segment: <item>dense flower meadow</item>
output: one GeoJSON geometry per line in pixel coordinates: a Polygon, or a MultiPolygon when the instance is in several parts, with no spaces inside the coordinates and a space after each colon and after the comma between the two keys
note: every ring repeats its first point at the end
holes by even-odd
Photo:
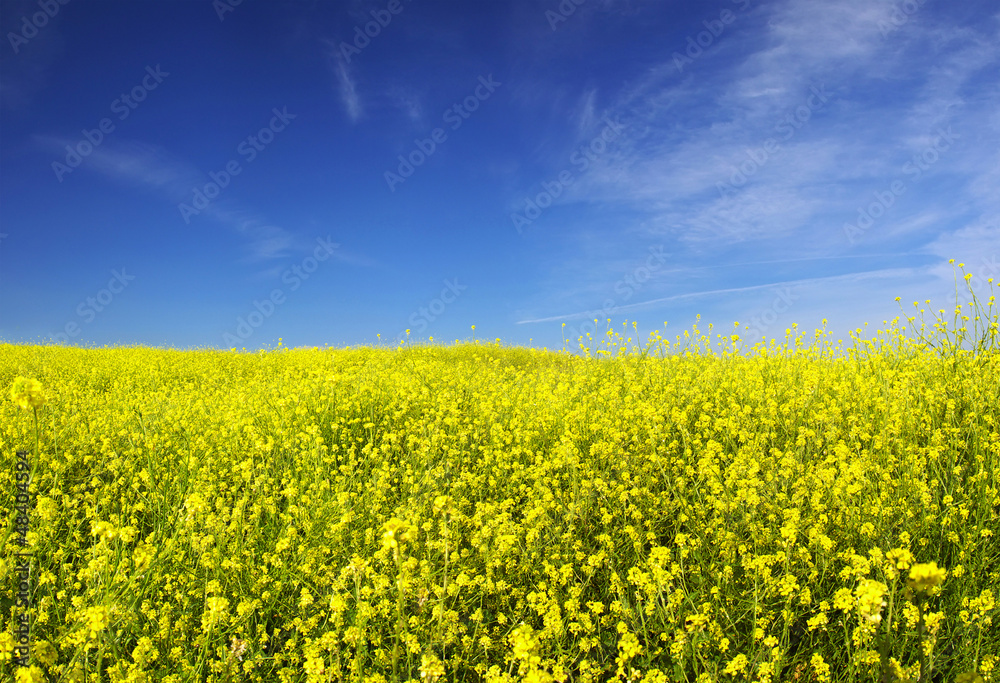
{"type": "Polygon", "coordinates": [[[930,326],[904,314],[870,339],[833,340],[822,330],[743,348],[737,336],[690,331],[670,342],[656,335],[641,349],[615,332],[576,353],[510,348],[495,343],[259,352],[0,345],[0,508],[5,524],[0,576],[0,676],[26,681],[650,681],[1000,681],[1000,638],[996,607],[1000,582],[1000,358],[993,298],[930,326]],[[30,553],[30,663],[17,666],[17,574],[16,451],[27,451],[34,470],[27,542],[30,553]]]}

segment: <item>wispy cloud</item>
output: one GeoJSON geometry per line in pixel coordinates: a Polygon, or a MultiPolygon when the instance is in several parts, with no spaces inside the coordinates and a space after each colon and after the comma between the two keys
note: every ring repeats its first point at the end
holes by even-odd
{"type": "Polygon", "coordinates": [[[0,80],[0,109],[15,111],[28,109],[37,95],[49,84],[49,71],[65,51],[65,41],[61,34],[59,24],[62,19],[58,14],[40,29],[29,23],[35,30],[31,39],[23,42],[24,19],[33,17],[39,10],[39,4],[30,0],[6,0],[3,5],[4,22],[2,48],[0,52],[0,72],[3,76],[0,80]],[[11,41],[13,35],[17,46],[16,51],[11,41]]]}
{"type": "Polygon", "coordinates": [[[363,113],[363,106],[357,89],[355,80],[345,59],[333,41],[326,41],[326,65],[336,79],[336,86],[346,113],[352,122],[356,123],[361,117],[363,113]]]}
{"type": "MultiPolygon", "coordinates": [[[[642,227],[637,239],[669,241],[675,262],[696,262],[738,244],[748,260],[819,252],[834,256],[892,250],[925,255],[999,237],[969,230],[962,214],[996,216],[1000,207],[1000,157],[994,143],[1000,130],[1000,87],[995,76],[1000,60],[997,26],[953,27],[937,13],[933,19],[918,12],[889,34],[883,30],[897,3],[890,0],[848,0],[832,3],[821,0],[785,0],[751,9],[705,54],[679,74],[665,49],[663,62],[615,93],[606,93],[610,112],[628,122],[622,138],[555,201],[562,204],[584,203],[629,216],[642,227]],[[906,182],[907,192],[869,233],[860,247],[845,241],[843,226],[896,179],[906,182]],[[939,127],[953,125],[959,141],[919,178],[906,174],[904,165],[934,141],[939,127]],[[761,155],[769,138],[778,142],[776,151],[761,155]],[[943,232],[954,236],[922,248],[943,232]],[[735,192],[722,192],[719,184],[735,185],[735,192]]],[[[621,264],[605,255],[620,253],[621,231],[590,226],[564,236],[565,263],[578,263],[582,277],[567,276],[565,266],[550,280],[556,284],[531,307],[552,309],[587,288],[598,272],[606,284],[615,281],[621,264]],[[589,257],[576,258],[586,243],[589,257]],[[607,246],[593,250],[595,239],[607,246]]],[[[641,305],[650,306],[681,299],[748,290],[736,287],[658,298],[641,305]]],[[[552,164],[565,163],[566,149],[553,149],[552,164]]],[[[587,120],[585,105],[572,114],[575,125],[587,120]]],[[[592,103],[593,91],[582,89],[579,101],[592,103]]],[[[530,318],[535,321],[568,319],[571,315],[530,318]]]]}
{"type": "Polygon", "coordinates": [[[584,135],[591,130],[595,123],[595,103],[597,95],[597,88],[591,88],[582,95],[580,104],[576,115],[578,135],[584,135]]]}
{"type": "MultiPolygon", "coordinates": [[[[885,279],[897,277],[901,274],[911,272],[898,269],[878,269],[833,276],[777,281],[755,285],[727,288],[721,288],[691,292],[650,299],[635,303],[616,305],[614,309],[615,315],[619,314],[659,308],[668,303],[693,300],[766,290],[771,290],[781,287],[793,287],[811,285],[832,285],[845,282],[856,282],[873,279],[885,279]]],[[[590,309],[561,315],[521,320],[516,324],[525,324],[564,321],[587,318],[594,314],[594,310],[590,309]]],[[[773,263],[782,263],[793,262],[797,260],[781,260],[773,263]]],[[[757,264],[766,264],[770,262],[757,262],[757,264]]]]}
{"type": "MultiPolygon", "coordinates": [[[[95,171],[114,181],[135,187],[153,191],[174,204],[191,203],[192,188],[204,186],[208,177],[192,165],[173,156],[161,147],[141,142],[121,140],[106,140],[83,161],[80,168],[95,171]]],[[[272,225],[260,214],[228,198],[220,198],[210,203],[202,210],[202,214],[242,235],[248,241],[246,261],[254,262],[287,257],[294,250],[300,246],[294,235],[283,228],[272,225]]],[[[76,141],[50,136],[35,136],[35,142],[44,152],[57,154],[76,141]]]]}

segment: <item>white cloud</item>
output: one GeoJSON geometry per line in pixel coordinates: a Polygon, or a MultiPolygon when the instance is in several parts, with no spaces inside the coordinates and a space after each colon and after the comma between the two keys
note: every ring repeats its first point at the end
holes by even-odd
{"type": "MultiPolygon", "coordinates": [[[[731,295],[787,287],[799,287],[813,285],[825,287],[846,282],[852,283],[876,279],[884,279],[896,277],[906,271],[881,269],[877,270],[834,276],[770,282],[756,285],[695,291],[650,299],[635,303],[615,305],[615,315],[626,313],[662,308],[664,304],[675,302],[700,299],[725,295],[731,299],[731,295]]],[[[586,318],[593,315],[593,309],[560,315],[522,320],[517,324],[542,323],[586,318]]]]}
{"type": "MultiPolygon", "coordinates": [[[[193,188],[205,186],[208,177],[192,165],[174,157],[158,146],[140,142],[120,140],[106,140],[83,161],[80,168],[95,171],[117,182],[155,191],[173,203],[191,203],[193,188]]],[[[285,229],[271,225],[258,213],[242,207],[230,198],[223,197],[208,204],[200,213],[242,234],[248,241],[248,261],[260,261],[286,257],[297,244],[295,237],[285,229]]],[[[47,136],[35,136],[36,144],[47,153],[62,153],[66,146],[77,141],[47,136]]],[[[182,218],[178,209],[178,221],[182,218]]]]}
{"type": "Polygon", "coordinates": [[[582,136],[587,134],[595,124],[595,104],[597,93],[596,88],[591,88],[582,95],[576,116],[578,134],[582,136]]]}
{"type": "Polygon", "coordinates": [[[334,42],[327,40],[327,52],[326,61],[328,67],[336,79],[337,87],[344,109],[351,121],[356,123],[361,117],[363,113],[363,108],[354,78],[351,73],[348,64],[334,42]]]}
{"type": "MultiPolygon", "coordinates": [[[[896,3],[890,0],[785,0],[753,9],[718,40],[718,54],[705,54],[679,74],[669,58],[676,46],[665,46],[663,62],[619,91],[610,110],[628,123],[625,133],[555,203],[587,203],[606,212],[617,209],[643,225],[637,240],[670,239],[675,263],[703,263],[706,256],[738,246],[747,259],[764,261],[778,249],[785,255],[824,253],[833,256],[893,251],[921,259],[951,257],[945,251],[974,252],[1000,245],[996,232],[963,230],[963,214],[1000,216],[1000,155],[995,151],[1000,122],[1000,88],[996,76],[1000,55],[995,26],[953,27],[936,10],[926,6],[886,33],[896,3]],[[845,240],[842,226],[894,180],[905,181],[907,194],[854,245],[845,240]],[[953,125],[960,137],[919,180],[903,173],[903,164],[936,140],[938,127],[953,125]],[[780,152],[769,156],[732,195],[722,199],[717,186],[772,137],[780,138],[780,152]],[[776,134],[776,125],[806,104],[816,86],[822,86],[827,101],[787,138],[776,134]],[[920,247],[936,235],[943,236],[930,247],[920,247]]],[[[610,284],[619,276],[617,260],[600,256],[622,240],[622,233],[582,227],[564,236],[565,263],[578,263],[576,276],[564,267],[550,280],[556,285],[531,303],[534,310],[552,309],[588,291],[595,276],[610,284]],[[576,258],[585,230],[589,256],[576,258]],[[593,249],[601,240],[609,247],[593,249]]],[[[903,280],[883,278],[865,288],[844,289],[859,296],[894,298],[903,280]]],[[[908,274],[926,279],[929,292],[942,281],[931,267],[915,266],[908,274]]],[[[535,315],[529,320],[559,320],[566,316],[535,315]]],[[[563,150],[554,150],[553,160],[565,158],[563,150]]]]}

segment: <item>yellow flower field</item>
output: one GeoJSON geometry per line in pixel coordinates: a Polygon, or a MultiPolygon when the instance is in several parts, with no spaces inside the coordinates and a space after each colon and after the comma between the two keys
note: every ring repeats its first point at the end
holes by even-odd
{"type": "Polygon", "coordinates": [[[258,352],[0,345],[0,497],[5,539],[0,568],[0,677],[28,681],[797,681],[1000,680],[1000,634],[995,603],[1000,582],[1000,367],[994,299],[924,325],[905,315],[869,339],[834,340],[822,330],[744,349],[733,335],[692,330],[671,341],[655,336],[639,350],[620,332],[575,353],[504,347],[495,343],[258,352]],[[27,547],[31,552],[31,667],[15,667],[17,592],[16,467],[18,450],[27,451],[34,469],[27,547]]]}

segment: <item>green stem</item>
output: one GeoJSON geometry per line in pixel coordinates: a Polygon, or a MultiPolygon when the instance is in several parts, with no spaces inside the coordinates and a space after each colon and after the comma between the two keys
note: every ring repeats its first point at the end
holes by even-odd
{"type": "Polygon", "coordinates": [[[439,624],[439,638],[442,648],[442,659],[447,662],[446,645],[444,641],[444,617],[446,609],[448,596],[448,572],[449,556],[447,520],[446,514],[443,518],[444,563],[443,592],[441,606],[442,609],[439,624]]]}
{"type": "Polygon", "coordinates": [[[891,633],[892,627],[894,605],[895,585],[893,585],[893,589],[889,593],[889,599],[887,619],[885,621],[884,629],[880,625],[878,637],[880,658],[880,663],[882,674],[882,683],[894,683],[895,678],[890,665],[890,645],[887,638],[888,633],[891,633]]]}
{"type": "Polygon", "coordinates": [[[883,633],[878,633],[878,648],[880,657],[881,679],[881,683],[894,683],[895,678],[892,672],[889,659],[889,650],[888,643],[883,633]]]}
{"type": "Polygon", "coordinates": [[[35,442],[35,460],[32,469],[32,475],[34,475],[34,471],[40,459],[39,436],[38,413],[37,407],[33,407],[34,420],[35,442]]]}
{"type": "Polygon", "coordinates": [[[403,608],[404,606],[402,584],[402,568],[398,548],[395,550],[395,556],[397,567],[397,617],[395,629],[395,640],[392,655],[393,679],[396,683],[399,683],[398,664],[402,634],[403,616],[403,608]]]}
{"type": "MultiPolygon", "coordinates": [[[[31,504],[31,487],[34,480],[40,456],[39,437],[38,408],[33,406],[34,427],[35,435],[35,447],[34,458],[31,466],[28,480],[26,490],[28,497],[28,501],[26,509],[26,515],[30,514],[31,504]]],[[[26,610],[28,614],[28,636],[30,644],[31,623],[30,606],[30,598],[26,605],[26,610]]],[[[29,556],[28,580],[29,590],[30,592],[31,578],[31,557],[29,556]]],[[[29,660],[26,665],[31,666],[34,657],[29,655],[29,660]]]]}
{"type": "MultiPolygon", "coordinates": [[[[363,678],[363,669],[361,664],[363,655],[362,649],[363,641],[363,629],[359,629],[359,634],[355,652],[355,667],[357,680],[360,682],[363,678]]],[[[356,623],[360,622],[360,578],[356,569],[354,578],[355,580],[355,610],[357,615],[355,619],[356,623]]]]}
{"type": "Polygon", "coordinates": [[[924,613],[922,601],[917,601],[918,615],[918,649],[920,667],[919,682],[924,683],[930,680],[930,673],[928,669],[924,644],[924,639],[926,631],[924,617],[924,613]]]}

